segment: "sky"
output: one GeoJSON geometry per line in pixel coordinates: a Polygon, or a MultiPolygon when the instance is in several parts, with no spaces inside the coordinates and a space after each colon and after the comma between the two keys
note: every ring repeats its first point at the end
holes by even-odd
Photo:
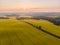
{"type": "Polygon", "coordinates": [[[0,11],[59,11],[60,13],[60,0],[0,0],[0,11]]]}

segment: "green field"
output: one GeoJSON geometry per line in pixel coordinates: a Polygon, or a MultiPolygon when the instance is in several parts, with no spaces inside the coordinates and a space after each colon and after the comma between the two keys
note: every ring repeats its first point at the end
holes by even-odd
{"type": "MultiPolygon", "coordinates": [[[[54,37],[39,30],[30,25],[19,20],[13,19],[6,19],[8,20],[3,19],[5,20],[0,20],[0,45],[60,45],[60,39],[58,39],[54,37]]],[[[42,26],[42,28],[46,30],[59,36],[60,36],[60,26],[57,26],[45,20],[24,20],[22,21],[26,21],[31,23],[37,26],[42,26]]]]}
{"type": "Polygon", "coordinates": [[[23,20],[30,23],[38,27],[41,26],[43,28],[41,29],[47,30],[47,31],[55,34],[59,36],[60,36],[60,26],[57,26],[50,22],[46,20],[41,20],[43,19],[39,20],[23,20]]]}

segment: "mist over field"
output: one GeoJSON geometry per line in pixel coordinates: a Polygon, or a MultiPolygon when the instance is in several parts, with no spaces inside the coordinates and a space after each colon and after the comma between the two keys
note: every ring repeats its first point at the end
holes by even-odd
{"type": "Polygon", "coordinates": [[[60,0],[0,0],[0,45],[60,45],[60,0]]]}
{"type": "Polygon", "coordinates": [[[60,12],[0,12],[0,45],[60,45],[60,12]]]}

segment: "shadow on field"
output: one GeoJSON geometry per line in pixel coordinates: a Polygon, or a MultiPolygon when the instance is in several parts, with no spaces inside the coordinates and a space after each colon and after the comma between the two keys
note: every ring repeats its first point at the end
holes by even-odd
{"type": "Polygon", "coordinates": [[[60,36],[54,34],[43,29],[42,28],[41,26],[38,27],[28,22],[24,21],[21,21],[28,24],[34,27],[35,28],[39,29],[41,31],[50,35],[59,39],[60,39],[60,36]]]}

